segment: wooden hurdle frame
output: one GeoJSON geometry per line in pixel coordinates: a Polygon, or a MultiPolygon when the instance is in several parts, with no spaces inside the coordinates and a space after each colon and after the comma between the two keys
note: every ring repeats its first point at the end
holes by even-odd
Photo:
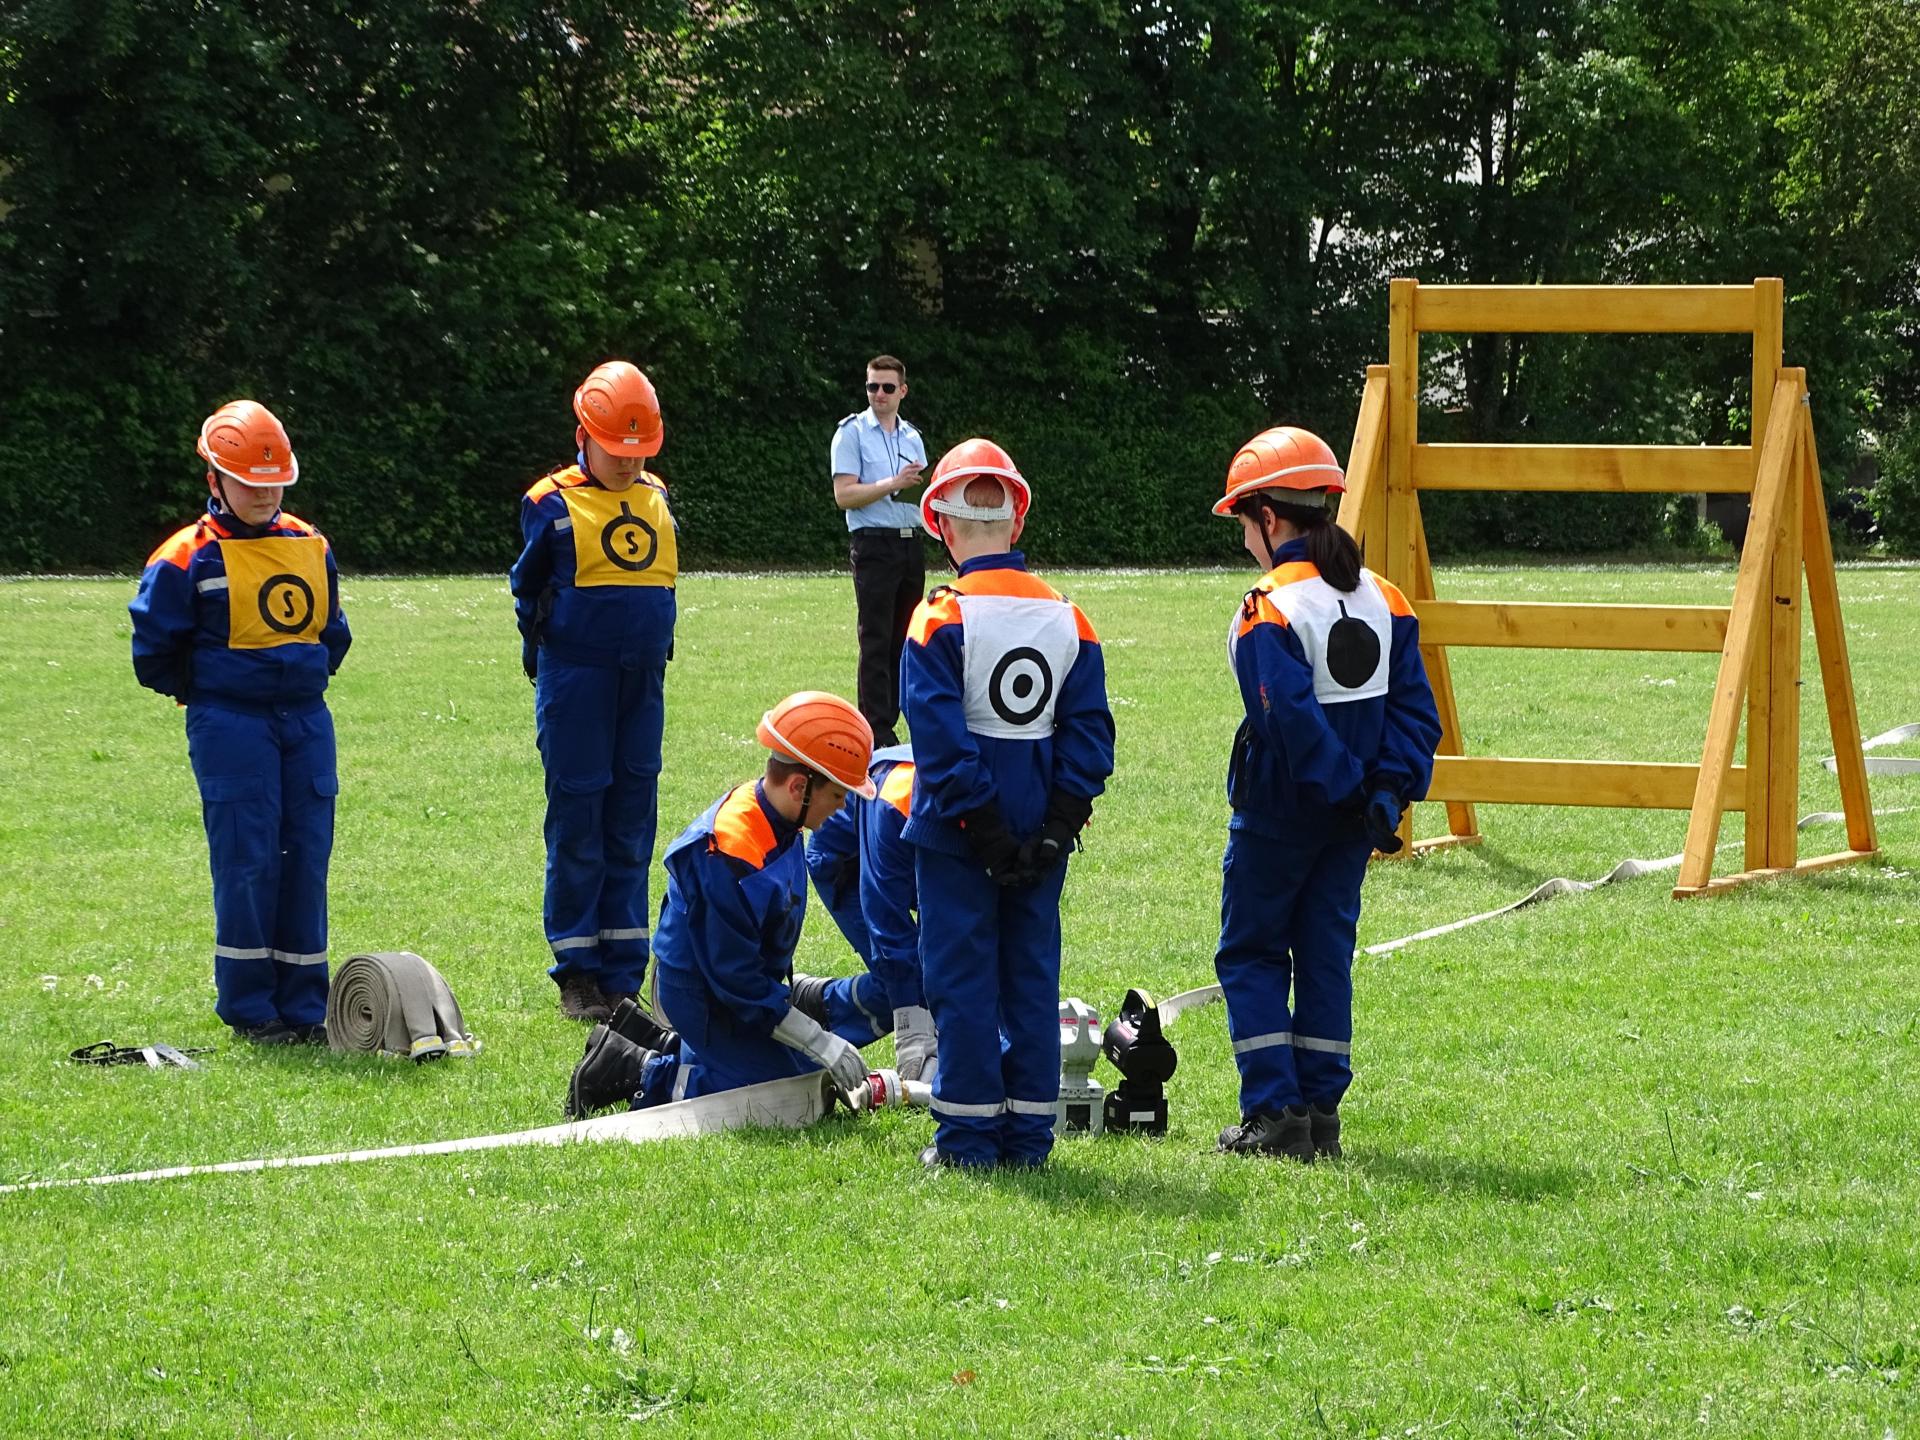
{"type": "MultiPolygon", "coordinates": [[[[1389,364],[1368,367],[1338,522],[1359,540],[1368,566],[1403,590],[1419,618],[1423,654],[1444,727],[1428,799],[1445,803],[1449,833],[1407,845],[1405,855],[1480,842],[1475,804],[1506,803],[1681,809],[1692,812],[1674,897],[1718,894],[1752,880],[1829,868],[1873,857],[1877,844],[1804,371],[1783,366],[1783,281],[1765,277],[1741,286],[1423,286],[1413,278],[1391,280],[1389,364]],[[1752,440],[1739,447],[1425,444],[1418,442],[1419,338],[1422,333],[1724,333],[1752,335],[1752,440]],[[1418,493],[1444,490],[1610,493],[1738,493],[1751,495],[1751,516],[1730,606],[1469,602],[1438,599],[1418,493]],[[1451,645],[1715,652],[1721,657],[1700,764],[1467,757],[1448,659],[1451,645]],[[1802,575],[1816,639],[1846,825],[1848,849],[1803,860],[1798,854],[1802,575]],[[1711,871],[1725,810],[1745,813],[1745,870],[1716,879],[1711,871]],[[1744,764],[1733,764],[1743,702],[1747,716],[1744,764]]],[[[1402,838],[1413,839],[1410,807],[1402,838]]]]}

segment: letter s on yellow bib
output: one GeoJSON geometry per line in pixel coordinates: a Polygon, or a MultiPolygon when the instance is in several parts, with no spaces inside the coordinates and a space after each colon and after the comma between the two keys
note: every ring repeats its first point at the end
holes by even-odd
{"type": "Polygon", "coordinates": [[[643,481],[619,493],[588,485],[571,486],[562,492],[571,519],[576,564],[575,585],[581,587],[613,585],[672,587],[677,583],[677,544],[672,519],[662,492],[643,481]]]}
{"type": "Polygon", "coordinates": [[[316,643],[330,615],[326,570],[326,541],[317,536],[272,536],[251,540],[227,539],[220,543],[228,580],[230,649],[263,649],[291,643],[316,643]]]}

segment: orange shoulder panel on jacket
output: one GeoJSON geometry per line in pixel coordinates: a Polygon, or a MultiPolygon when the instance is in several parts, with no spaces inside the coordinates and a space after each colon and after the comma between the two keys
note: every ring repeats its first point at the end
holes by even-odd
{"type": "Polygon", "coordinates": [[[910,620],[908,638],[918,644],[925,646],[934,632],[947,624],[958,623],[961,619],[958,595],[950,586],[939,586],[917,606],[910,620]]]}
{"type": "Polygon", "coordinates": [[[1413,617],[1415,612],[1401,590],[1382,577],[1375,574],[1374,578],[1379,587],[1391,613],[1396,616],[1413,617]]]}
{"type": "Polygon", "coordinates": [[[904,761],[894,766],[879,790],[879,798],[892,806],[904,817],[910,813],[915,767],[912,761],[904,761]]]}
{"type": "Polygon", "coordinates": [[[1264,577],[1256,588],[1264,592],[1306,580],[1319,578],[1320,572],[1311,561],[1291,561],[1277,567],[1264,577]]]}
{"type": "Polygon", "coordinates": [[[537,504],[543,499],[561,490],[581,484],[586,477],[576,464],[567,466],[538,480],[527,490],[525,497],[529,502],[537,504]]]}
{"type": "Polygon", "coordinates": [[[1242,605],[1237,633],[1242,638],[1260,624],[1276,624],[1284,628],[1290,628],[1290,621],[1265,591],[1257,589],[1248,593],[1242,605]]]}
{"type": "Polygon", "coordinates": [[[290,530],[299,536],[323,538],[311,523],[289,513],[282,511],[276,524],[290,530]]]}
{"type": "Polygon", "coordinates": [[[767,856],[776,846],[777,840],[756,796],[754,783],[739,785],[727,795],[715,816],[711,848],[729,856],[743,861],[758,869],[763,867],[767,856]]]}
{"type": "Polygon", "coordinates": [[[163,561],[183,570],[187,568],[193,554],[220,537],[202,520],[183,527],[164,541],[151,553],[146,562],[147,566],[163,561]]]}
{"type": "Polygon", "coordinates": [[[1056,590],[1037,576],[1022,570],[1004,568],[982,569],[953,581],[953,588],[968,595],[1050,599],[1057,600],[1062,598],[1056,590]]]}
{"type": "Polygon", "coordinates": [[[1099,639],[1088,618],[1078,605],[1069,601],[1068,603],[1074,615],[1078,637],[1082,642],[1098,644],[1099,639]]]}

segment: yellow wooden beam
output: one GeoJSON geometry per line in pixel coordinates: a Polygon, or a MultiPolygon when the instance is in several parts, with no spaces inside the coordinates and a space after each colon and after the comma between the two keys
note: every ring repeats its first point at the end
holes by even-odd
{"type": "Polygon", "coordinates": [[[1414,313],[1415,329],[1424,332],[1750,333],[1754,328],[1755,286],[1468,286],[1420,286],[1414,313]]]}
{"type": "MultiPolygon", "coordinates": [[[[1691,807],[1700,767],[1688,764],[1437,756],[1428,796],[1430,800],[1682,810],[1691,807]]],[[[1744,809],[1746,773],[1743,767],[1730,767],[1726,784],[1726,809],[1744,809]]]]}
{"type": "Polygon", "coordinates": [[[1676,885],[1671,894],[1677,899],[1717,897],[1754,882],[1777,879],[1836,868],[1872,859],[1878,852],[1874,850],[1849,850],[1800,860],[1791,866],[1761,868],[1713,879],[1699,885],[1676,885]]]}
{"type": "Polygon", "coordinates": [[[1415,445],[1412,461],[1415,486],[1422,490],[1473,491],[1647,493],[1747,493],[1751,490],[1756,455],[1751,447],[1456,444],[1415,445]]]}
{"type": "Polygon", "coordinates": [[[1413,592],[1416,546],[1412,507],[1414,497],[1411,458],[1417,439],[1417,415],[1420,390],[1418,375],[1418,335],[1412,320],[1419,286],[1415,280],[1395,279],[1390,282],[1389,388],[1386,469],[1384,576],[1404,593],[1413,592]]]}
{"type": "MultiPolygon", "coordinates": [[[[1459,718],[1448,653],[1442,644],[1435,643],[1423,634],[1421,648],[1442,728],[1437,754],[1464,756],[1464,737],[1459,718]]],[[[1415,589],[1407,598],[1415,602],[1432,600],[1437,591],[1423,518],[1415,495],[1412,510],[1416,530],[1415,589]]],[[[1478,841],[1477,813],[1471,803],[1451,802],[1446,805],[1450,837],[1478,841]]],[[[1407,809],[1405,836],[1411,840],[1411,807],[1407,809]]],[[[1419,844],[1412,845],[1412,853],[1421,853],[1419,844]]]]}
{"type": "Polygon", "coordinates": [[[1383,569],[1385,464],[1390,366],[1369,365],[1359,413],[1347,463],[1346,484],[1336,522],[1360,543],[1369,568],[1383,569]]]}
{"type": "MultiPolygon", "coordinates": [[[[1773,551],[1772,537],[1779,521],[1784,488],[1794,470],[1801,418],[1797,408],[1803,390],[1799,371],[1783,371],[1776,388],[1754,496],[1747,539],[1742,549],[1726,643],[1717,675],[1680,874],[1679,888],[1698,888],[1710,879],[1722,811],[1735,807],[1723,801],[1723,790],[1731,790],[1732,761],[1757,638],[1766,632],[1773,551]]],[[[1753,789],[1764,794],[1764,771],[1754,781],[1753,789]]],[[[1741,809],[1749,797],[1743,788],[1741,809]]]]}
{"type": "MultiPolygon", "coordinates": [[[[1775,703],[1779,692],[1772,675],[1778,626],[1769,604],[1762,609],[1747,680],[1746,764],[1755,777],[1753,801],[1745,817],[1745,868],[1750,872],[1791,862],[1771,854],[1770,818],[1774,810],[1771,794],[1775,776],[1775,703]]],[[[1756,484],[1761,457],[1759,449],[1768,433],[1774,392],[1783,364],[1782,287],[1778,279],[1755,283],[1751,373],[1752,437],[1756,484]]],[[[1765,544],[1768,548],[1761,586],[1766,595],[1775,594],[1784,557],[1781,543],[1790,520],[1792,493],[1797,487],[1797,474],[1790,476],[1783,492],[1778,525],[1756,540],[1757,525],[1750,519],[1745,545],[1765,544]]]]}
{"type": "Polygon", "coordinates": [[[1412,602],[1420,623],[1422,644],[1498,647],[1630,650],[1717,653],[1723,649],[1728,622],[1729,607],[1438,601],[1416,599],[1412,602]]]}

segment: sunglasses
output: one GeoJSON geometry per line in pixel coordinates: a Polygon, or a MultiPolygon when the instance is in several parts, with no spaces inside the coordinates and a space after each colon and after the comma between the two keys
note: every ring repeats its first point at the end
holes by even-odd
{"type": "Polygon", "coordinates": [[[897,383],[889,382],[878,382],[868,381],[865,388],[868,394],[879,393],[890,395],[895,394],[899,387],[897,383]]]}

